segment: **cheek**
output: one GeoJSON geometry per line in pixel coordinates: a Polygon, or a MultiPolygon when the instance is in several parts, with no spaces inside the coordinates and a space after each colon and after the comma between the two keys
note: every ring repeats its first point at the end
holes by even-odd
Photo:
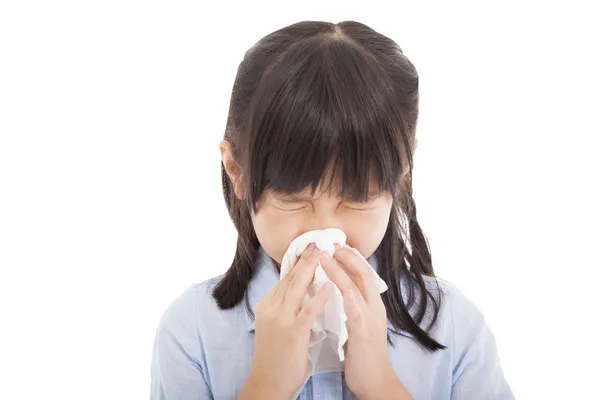
{"type": "Polygon", "coordinates": [[[291,241],[299,235],[298,228],[299,222],[296,220],[299,218],[292,213],[288,214],[272,210],[268,209],[259,210],[252,217],[253,225],[259,242],[261,246],[270,257],[280,263],[291,241]]]}
{"type": "Polygon", "coordinates": [[[350,246],[355,248],[366,258],[370,257],[378,248],[386,232],[389,220],[391,209],[391,205],[362,215],[348,220],[346,227],[347,243],[350,246]]]}

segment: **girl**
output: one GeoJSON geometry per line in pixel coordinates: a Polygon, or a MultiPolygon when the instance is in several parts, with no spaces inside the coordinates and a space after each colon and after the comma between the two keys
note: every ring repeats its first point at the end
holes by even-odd
{"type": "Polygon", "coordinates": [[[360,23],[348,21],[337,24],[306,21],[272,32],[249,49],[239,67],[234,84],[224,139],[221,143],[223,193],[231,217],[239,235],[233,263],[223,276],[192,286],[170,305],[160,323],[153,348],[151,399],[317,399],[513,399],[513,395],[504,378],[494,338],[478,308],[455,287],[435,277],[428,245],[417,220],[411,182],[418,110],[418,74],[397,43],[360,23]],[[307,379],[309,337],[312,324],[332,293],[331,285],[326,285],[304,305],[302,301],[311,282],[318,260],[343,295],[349,335],[346,350],[345,371],[316,374],[307,379]],[[287,278],[279,280],[279,267],[289,243],[303,232],[336,227],[347,233],[347,244],[360,252],[389,287],[381,296],[366,264],[350,250],[338,249],[331,260],[310,245],[287,278]]]}

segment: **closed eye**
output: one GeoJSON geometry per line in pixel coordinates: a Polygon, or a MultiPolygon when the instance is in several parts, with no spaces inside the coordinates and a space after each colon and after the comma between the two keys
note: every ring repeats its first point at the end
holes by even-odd
{"type": "Polygon", "coordinates": [[[369,199],[365,201],[347,201],[343,203],[342,203],[345,208],[358,211],[365,211],[374,209],[376,205],[376,199],[369,199]]]}
{"type": "Polygon", "coordinates": [[[379,201],[382,197],[382,193],[369,193],[368,197],[364,200],[354,199],[346,199],[339,204],[343,205],[346,208],[355,211],[367,211],[375,209],[379,203],[379,201]]]}
{"type": "Polygon", "coordinates": [[[286,209],[278,207],[275,207],[278,209],[282,211],[296,211],[304,209],[306,207],[302,207],[290,209],[286,209]]]}
{"type": "Polygon", "coordinates": [[[369,207],[351,206],[347,206],[345,207],[351,210],[358,211],[366,211],[374,209],[376,207],[369,207]]]}
{"type": "Polygon", "coordinates": [[[274,205],[274,207],[282,211],[298,211],[303,209],[307,207],[307,205],[299,205],[295,204],[297,205],[281,206],[274,205]]]}

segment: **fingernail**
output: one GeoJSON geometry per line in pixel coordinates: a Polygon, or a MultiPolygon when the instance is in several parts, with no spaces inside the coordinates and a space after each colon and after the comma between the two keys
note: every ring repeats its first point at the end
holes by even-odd
{"type": "Polygon", "coordinates": [[[307,250],[312,254],[316,248],[316,244],[315,243],[311,243],[307,246],[307,250]]]}
{"type": "Polygon", "coordinates": [[[332,258],[329,253],[325,251],[321,251],[321,255],[329,260],[333,259],[332,258]]]}

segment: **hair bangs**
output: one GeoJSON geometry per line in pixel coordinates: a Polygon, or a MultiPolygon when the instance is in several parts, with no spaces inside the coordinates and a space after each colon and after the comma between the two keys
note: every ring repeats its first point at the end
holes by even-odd
{"type": "Polygon", "coordinates": [[[365,201],[373,191],[395,193],[405,165],[410,163],[410,149],[398,139],[404,137],[398,130],[407,129],[397,107],[398,95],[393,92],[391,78],[371,56],[353,42],[337,38],[324,39],[320,37],[298,43],[283,55],[262,79],[256,94],[248,145],[252,147],[248,171],[248,200],[253,207],[265,188],[290,195],[310,188],[313,194],[320,186],[322,190],[336,189],[341,198],[365,201]]]}

